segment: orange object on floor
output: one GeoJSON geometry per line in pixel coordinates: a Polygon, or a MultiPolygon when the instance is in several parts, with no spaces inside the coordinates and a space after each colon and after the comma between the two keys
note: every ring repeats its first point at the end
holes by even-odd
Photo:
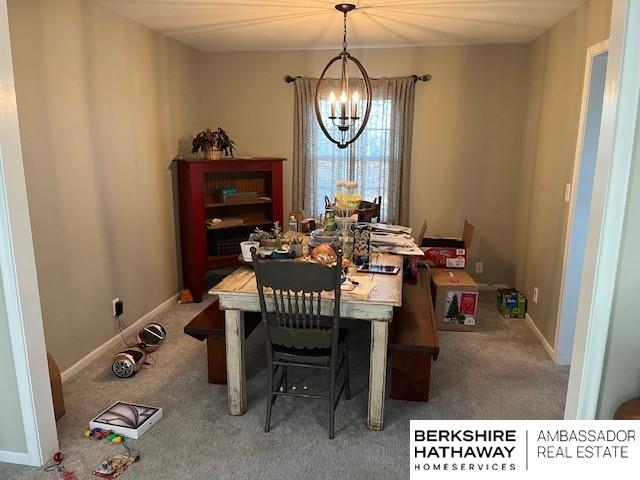
{"type": "Polygon", "coordinates": [[[189,289],[185,289],[181,291],[177,300],[177,303],[182,304],[183,304],[193,303],[194,300],[191,292],[189,289]]]}

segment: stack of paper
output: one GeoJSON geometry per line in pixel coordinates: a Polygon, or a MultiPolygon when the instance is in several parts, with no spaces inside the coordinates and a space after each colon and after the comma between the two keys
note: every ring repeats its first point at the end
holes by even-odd
{"type": "Polygon", "coordinates": [[[402,233],[411,234],[413,228],[399,225],[386,224],[380,223],[372,223],[371,226],[372,230],[375,231],[394,233],[402,233]]]}
{"type": "Polygon", "coordinates": [[[376,287],[376,283],[368,279],[369,274],[365,275],[359,275],[354,275],[354,280],[356,280],[359,285],[355,285],[350,282],[345,282],[342,286],[342,291],[356,297],[364,298],[368,298],[372,290],[376,287]]]}
{"type": "MultiPolygon", "coordinates": [[[[384,231],[380,230],[371,232],[371,244],[373,252],[380,252],[397,254],[402,255],[423,255],[423,251],[416,245],[415,240],[410,236],[411,228],[407,227],[392,225],[386,225],[384,231]]],[[[373,224],[377,226],[382,224],[373,224]]]]}

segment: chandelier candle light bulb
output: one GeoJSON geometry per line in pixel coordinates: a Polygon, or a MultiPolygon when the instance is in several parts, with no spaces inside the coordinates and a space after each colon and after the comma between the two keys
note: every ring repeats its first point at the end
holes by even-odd
{"type": "Polygon", "coordinates": [[[330,93],[329,99],[331,111],[329,119],[335,119],[336,117],[336,98],[335,94],[332,90],[330,93]]]}
{"type": "Polygon", "coordinates": [[[357,90],[356,90],[353,95],[352,100],[352,113],[351,118],[354,119],[358,119],[358,109],[359,95],[357,90]]]}
{"type": "Polygon", "coordinates": [[[341,122],[343,126],[347,117],[346,112],[347,99],[347,95],[345,91],[343,90],[341,94],[340,100],[341,104],[341,122]]]}

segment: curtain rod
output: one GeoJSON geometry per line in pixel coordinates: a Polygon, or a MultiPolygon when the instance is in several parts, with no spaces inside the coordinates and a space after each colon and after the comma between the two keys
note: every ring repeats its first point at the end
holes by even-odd
{"type": "MultiPolygon", "coordinates": [[[[427,82],[431,80],[432,78],[431,74],[419,75],[414,74],[409,77],[413,78],[414,82],[420,81],[427,82]]],[[[302,78],[301,76],[297,76],[285,75],[283,80],[287,83],[292,83],[294,82],[296,78],[302,78]]]]}

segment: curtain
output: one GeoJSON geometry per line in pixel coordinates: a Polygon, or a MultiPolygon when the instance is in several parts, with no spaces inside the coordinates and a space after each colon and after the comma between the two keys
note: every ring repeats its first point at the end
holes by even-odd
{"type": "MultiPolygon", "coordinates": [[[[295,210],[304,210],[307,216],[317,216],[324,212],[324,196],[333,199],[336,192],[336,182],[349,178],[358,182],[362,199],[371,201],[382,195],[382,218],[386,221],[407,225],[409,216],[409,188],[415,88],[415,80],[410,77],[390,78],[372,79],[372,108],[368,123],[362,135],[346,149],[340,149],[325,137],[317,122],[314,99],[317,79],[309,78],[296,78],[294,85],[295,96],[294,107],[293,205],[295,210]]],[[[328,100],[330,91],[339,92],[338,80],[326,80],[320,93],[323,118],[327,118],[330,106],[328,100]]],[[[364,85],[355,78],[352,82],[364,98],[364,85]]],[[[361,99],[359,108],[362,116],[367,99],[361,99]]],[[[337,128],[327,127],[334,137],[339,138],[337,128]]]]}

